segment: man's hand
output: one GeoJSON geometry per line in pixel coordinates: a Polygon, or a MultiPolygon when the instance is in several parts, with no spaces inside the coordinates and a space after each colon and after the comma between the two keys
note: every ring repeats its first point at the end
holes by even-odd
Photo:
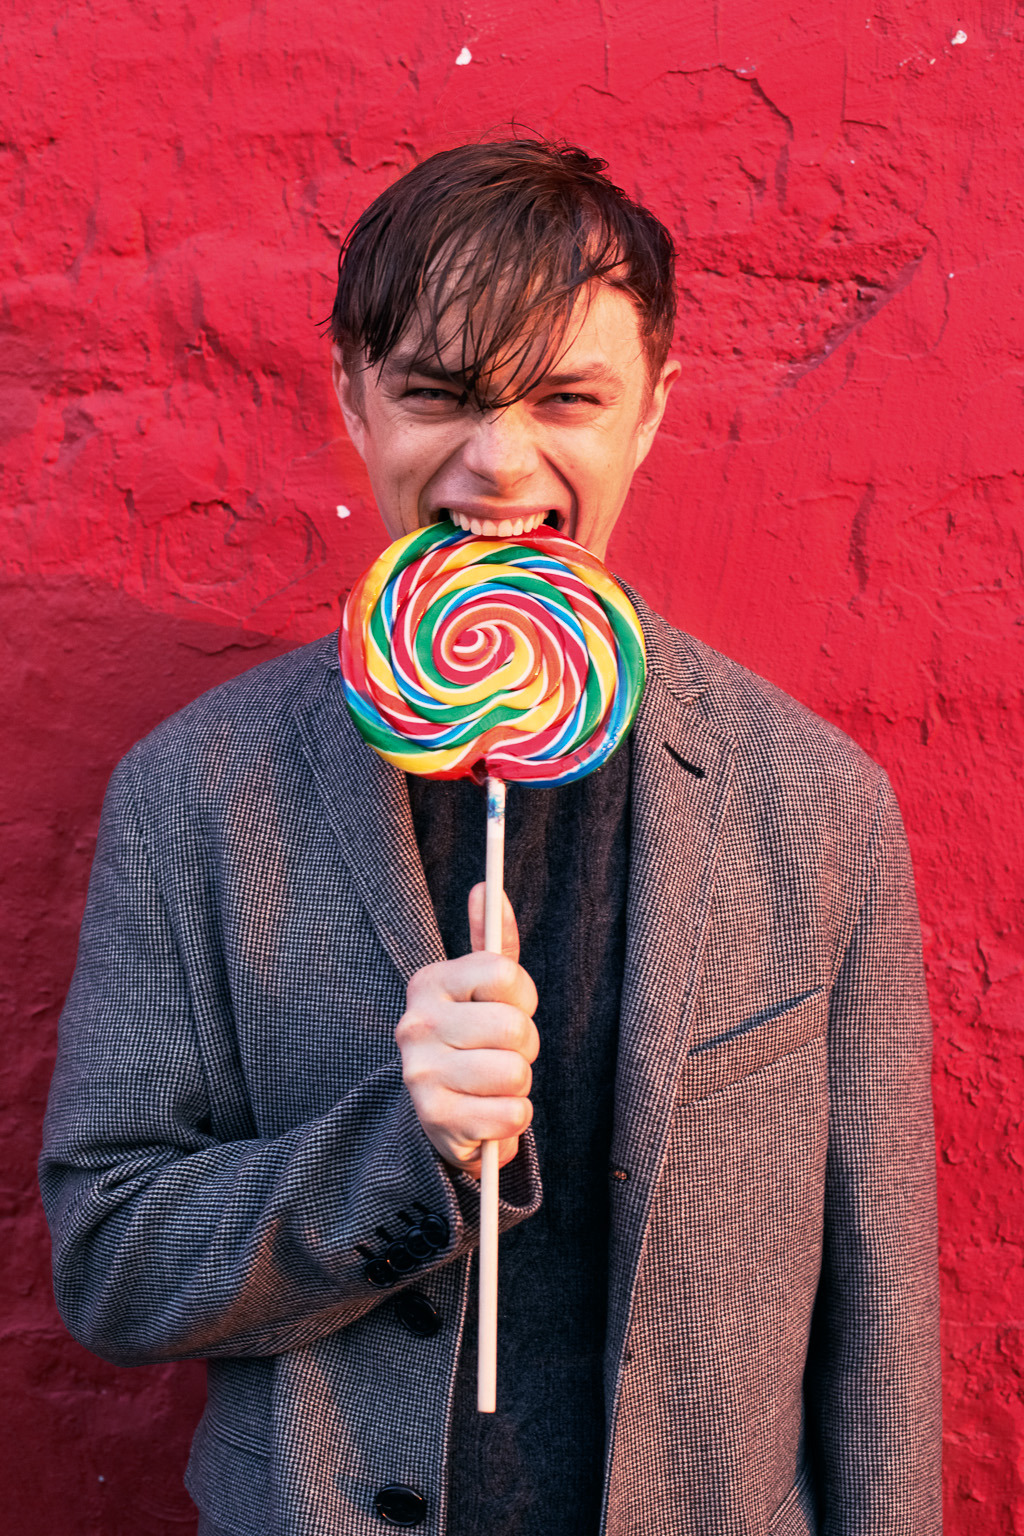
{"type": "Polygon", "coordinates": [[[539,1052],[539,1036],[533,1021],[538,999],[533,981],[518,964],[519,938],[509,899],[504,898],[502,956],[483,953],[484,885],[478,883],[468,896],[472,954],[423,968],[411,977],[407,991],[407,1008],[395,1030],[396,1039],[402,1055],[404,1080],[425,1133],[446,1163],[479,1177],[481,1141],[498,1140],[501,1167],[515,1157],[519,1137],[533,1119],[529,1094],[532,1083],[531,1065],[539,1052]]]}

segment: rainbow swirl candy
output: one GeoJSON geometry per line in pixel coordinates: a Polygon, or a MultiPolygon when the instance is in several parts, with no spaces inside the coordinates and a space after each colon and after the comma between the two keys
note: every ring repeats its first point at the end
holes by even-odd
{"type": "Polygon", "coordinates": [[[594,555],[567,538],[544,527],[522,539],[467,535],[446,521],[399,538],[359,579],[346,601],[339,645],[344,696],[360,734],[386,759],[404,771],[435,778],[490,776],[548,786],[570,782],[598,768],[620,744],[636,715],[645,682],[645,648],[638,618],[627,598],[594,555]]]}

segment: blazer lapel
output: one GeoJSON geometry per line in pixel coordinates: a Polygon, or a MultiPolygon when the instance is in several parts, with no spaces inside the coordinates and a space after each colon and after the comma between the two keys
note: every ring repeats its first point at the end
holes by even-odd
{"type": "Polygon", "coordinates": [[[342,857],[381,942],[405,981],[420,967],[446,958],[414,833],[404,775],[364,743],[348,714],[334,662],[317,675],[294,709],[303,749],[328,821],[336,837],[342,857]]]}
{"type": "Polygon", "coordinates": [[[607,1359],[617,1369],[626,1334],[637,1268],[674,1109],[677,1074],[688,1045],[724,822],[731,794],[736,750],[734,739],[710,726],[698,706],[703,688],[663,646],[657,619],[637,600],[648,641],[648,680],[632,743],[631,842],[626,961],[621,1012],[612,1151],[613,1231],[609,1284],[607,1359]]]}

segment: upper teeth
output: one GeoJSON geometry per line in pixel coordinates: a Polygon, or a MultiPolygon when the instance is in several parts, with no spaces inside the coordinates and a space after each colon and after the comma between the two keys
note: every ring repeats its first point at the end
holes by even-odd
{"type": "Polygon", "coordinates": [[[538,512],[523,518],[501,520],[497,523],[470,517],[458,511],[450,513],[451,520],[461,529],[478,536],[505,538],[532,532],[544,523],[546,512],[538,512]]]}

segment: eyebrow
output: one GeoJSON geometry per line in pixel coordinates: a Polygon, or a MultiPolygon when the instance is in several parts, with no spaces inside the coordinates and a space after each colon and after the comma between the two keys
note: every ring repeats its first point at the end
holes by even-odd
{"type": "MultiPolygon", "coordinates": [[[[541,374],[532,387],[565,388],[582,384],[620,385],[622,381],[616,371],[600,360],[593,360],[571,370],[541,374]]],[[[450,384],[460,382],[463,376],[458,370],[445,371],[434,359],[418,357],[414,354],[392,352],[385,361],[383,371],[386,375],[407,377],[413,375],[436,382],[450,384]]]]}
{"type": "Polygon", "coordinates": [[[595,383],[618,384],[622,382],[617,372],[606,364],[597,361],[583,365],[579,368],[565,372],[545,374],[539,382],[548,386],[563,387],[576,384],[595,383]]]}

